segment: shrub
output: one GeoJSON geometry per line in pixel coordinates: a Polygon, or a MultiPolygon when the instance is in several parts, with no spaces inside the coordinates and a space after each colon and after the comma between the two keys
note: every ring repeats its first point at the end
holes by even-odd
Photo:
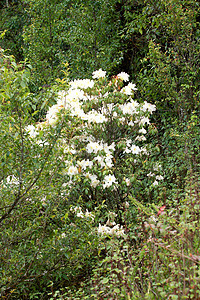
{"type": "MultiPolygon", "coordinates": [[[[125,202],[129,195],[135,196],[137,192],[136,188],[142,184],[142,180],[147,181],[148,156],[150,156],[147,147],[143,146],[150,114],[155,110],[155,106],[145,102],[137,103],[134,99],[135,84],[130,83],[124,86],[124,82],[128,82],[129,75],[123,72],[109,79],[105,78],[106,72],[100,70],[93,72],[93,79],[75,80],[69,83],[68,89],[52,93],[57,95],[57,103],[50,107],[43,122],[37,122],[33,119],[37,111],[33,112],[33,95],[29,92],[28,84],[31,79],[28,65],[24,62],[17,65],[13,57],[6,57],[2,51],[0,59],[2,63],[1,74],[0,114],[1,118],[1,187],[0,191],[2,200],[0,215],[1,237],[1,297],[9,297],[14,299],[32,297],[46,297],[50,288],[47,282],[52,281],[61,286],[72,283],[88,275],[97,253],[100,233],[120,236],[124,234],[120,212],[121,205],[125,202]],[[120,224],[109,223],[103,225],[106,221],[105,215],[106,211],[112,215],[112,210],[119,210],[116,220],[120,224]],[[146,173],[142,173],[141,169],[143,165],[146,173]],[[82,205],[82,209],[76,207],[82,205]]],[[[162,178],[159,174],[159,166],[157,166],[149,185],[162,178]]]]}

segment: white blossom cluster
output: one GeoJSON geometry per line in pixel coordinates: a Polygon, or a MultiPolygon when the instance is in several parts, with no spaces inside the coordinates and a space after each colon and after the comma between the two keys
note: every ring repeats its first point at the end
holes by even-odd
{"type": "Polygon", "coordinates": [[[11,175],[7,177],[6,180],[6,184],[9,185],[19,185],[19,180],[13,175],[11,175]]]}
{"type": "MultiPolygon", "coordinates": [[[[125,145],[122,150],[125,156],[134,156],[134,162],[138,158],[148,154],[146,147],[140,145],[146,140],[145,136],[146,132],[145,126],[150,124],[149,115],[153,113],[156,109],[155,105],[146,102],[140,103],[133,99],[134,93],[137,89],[135,85],[129,81],[129,75],[124,72],[119,73],[113,80],[107,81],[106,76],[106,72],[100,69],[92,73],[92,79],[77,79],[70,82],[68,90],[63,90],[58,92],[57,103],[49,108],[47,113],[45,122],[41,123],[36,126],[31,125],[27,126],[26,131],[36,142],[40,146],[48,145],[48,142],[39,140],[39,132],[45,128],[51,127],[55,127],[63,113],[66,113],[80,121],[80,136],[76,136],[78,143],[73,140],[63,148],[63,154],[62,159],[64,162],[63,176],[68,176],[68,186],[71,187],[79,177],[86,178],[93,189],[99,186],[104,189],[110,188],[114,189],[121,183],[115,171],[115,153],[118,148],[118,144],[112,141],[109,143],[99,139],[91,133],[93,127],[97,128],[99,131],[106,134],[104,125],[112,120],[116,120],[121,126],[128,126],[133,132],[136,125],[137,129],[137,134],[134,138],[128,139],[125,138],[125,145]],[[79,146],[81,143],[81,151],[79,146]]],[[[156,174],[154,186],[163,178],[156,174]]],[[[131,186],[130,179],[126,177],[126,185],[131,186]]],[[[150,173],[147,177],[151,177],[150,173]]],[[[67,183],[62,186],[67,186],[67,183]]]]}
{"type": "Polygon", "coordinates": [[[114,220],[117,215],[117,214],[113,212],[109,212],[108,217],[108,219],[105,225],[101,225],[100,222],[97,231],[99,235],[104,236],[112,236],[121,237],[125,237],[125,232],[123,226],[121,226],[114,221],[114,220]]]}
{"type": "Polygon", "coordinates": [[[5,178],[3,179],[5,180],[0,181],[0,191],[2,187],[3,190],[4,189],[17,189],[19,186],[20,182],[18,178],[14,175],[9,175],[5,178]]]}
{"type": "Polygon", "coordinates": [[[94,218],[94,214],[93,214],[86,209],[86,210],[87,211],[83,212],[81,207],[79,206],[75,206],[77,207],[71,207],[70,210],[72,212],[78,217],[81,218],[90,218],[93,222],[94,218]]]}
{"type": "Polygon", "coordinates": [[[97,230],[99,234],[107,236],[118,236],[116,237],[124,236],[125,234],[123,227],[118,224],[117,224],[112,227],[110,227],[106,225],[101,225],[99,222],[99,226],[97,230]]]}
{"type": "MultiPolygon", "coordinates": [[[[103,97],[108,97],[108,92],[102,95],[100,91],[98,98],[97,96],[92,96],[85,90],[93,88],[95,84],[94,80],[86,79],[79,80],[70,81],[70,87],[68,91],[60,91],[58,94],[58,99],[56,104],[49,108],[46,117],[48,125],[54,126],[57,122],[60,110],[64,108],[64,109],[69,110],[72,116],[76,116],[85,121],[89,123],[102,123],[107,122],[107,118],[103,110],[99,111],[93,109],[86,113],[83,108],[84,102],[89,101],[103,97]]],[[[115,106],[119,107],[124,115],[129,114],[129,115],[138,114],[138,109],[144,112],[148,111],[151,113],[156,110],[155,106],[145,101],[142,106],[131,98],[132,93],[133,94],[137,89],[134,83],[130,83],[121,89],[121,93],[126,95],[130,97],[130,99],[125,103],[121,105],[117,105],[111,103],[109,109],[113,110],[115,106]]],[[[93,72],[93,79],[105,78],[106,72],[101,70],[93,72]]],[[[129,75],[123,72],[122,72],[115,77],[119,79],[117,80],[128,81],[129,79],[129,75]]],[[[149,119],[144,116],[138,119],[134,122],[138,122],[143,125],[147,123],[149,125],[149,119]]],[[[117,113],[113,113],[115,117],[119,117],[117,113]]],[[[31,133],[33,133],[33,129],[31,129],[31,133]]],[[[131,127],[131,121],[130,124],[131,127]]]]}
{"type": "Polygon", "coordinates": [[[37,131],[37,127],[36,129],[34,125],[28,125],[25,129],[26,132],[29,133],[30,137],[34,138],[40,133],[37,131]]]}
{"type": "Polygon", "coordinates": [[[152,177],[154,179],[153,186],[156,186],[160,183],[158,182],[164,179],[164,177],[158,173],[162,172],[161,171],[162,167],[160,164],[156,163],[153,168],[153,172],[149,172],[147,175],[147,177],[151,177],[150,178],[152,177]]]}
{"type": "MultiPolygon", "coordinates": [[[[121,225],[115,223],[114,219],[117,215],[115,213],[111,212],[109,212],[109,217],[105,225],[101,225],[99,222],[99,226],[95,230],[99,235],[104,236],[108,236],[125,237],[125,232],[123,226],[119,226],[121,225]]],[[[70,208],[70,211],[76,215],[76,217],[83,219],[91,219],[91,221],[94,221],[95,216],[94,213],[90,212],[86,209],[85,213],[80,206],[75,206],[70,208]]],[[[62,238],[66,237],[65,233],[64,232],[61,236],[62,238]]]]}
{"type": "MultiPolygon", "coordinates": [[[[92,174],[92,169],[95,163],[100,169],[106,168],[110,170],[113,166],[113,153],[115,149],[115,142],[110,145],[106,144],[108,143],[89,141],[91,142],[87,143],[86,148],[87,153],[91,154],[95,154],[93,161],[89,159],[78,160],[76,161],[76,165],[72,165],[70,161],[65,161],[67,172],[66,170],[66,174],[70,176],[70,178],[79,174],[80,173],[84,176],[90,180],[90,184],[92,187],[96,187],[100,182],[100,181],[95,174],[92,174]]],[[[113,174],[109,174],[104,177],[103,186],[105,188],[109,187],[113,184],[118,184],[117,180],[113,174]]]]}

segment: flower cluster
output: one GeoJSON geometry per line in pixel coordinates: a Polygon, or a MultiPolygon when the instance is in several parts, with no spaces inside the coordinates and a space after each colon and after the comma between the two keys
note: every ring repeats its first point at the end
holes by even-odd
{"type": "Polygon", "coordinates": [[[6,178],[6,184],[9,185],[19,185],[19,180],[13,175],[9,176],[6,178]]]}
{"type": "MultiPolygon", "coordinates": [[[[122,88],[119,92],[118,97],[123,99],[124,95],[128,96],[124,103],[120,105],[117,103],[109,103],[105,100],[118,92],[120,81],[129,81],[129,75],[124,72],[122,72],[116,76],[117,83],[113,84],[115,88],[114,90],[105,92],[98,89],[98,94],[92,94],[91,92],[95,87],[99,88],[97,84],[94,80],[86,79],[70,81],[68,91],[62,91],[58,92],[58,96],[57,103],[51,107],[49,109],[46,116],[46,123],[54,127],[58,121],[60,113],[62,109],[69,111],[71,116],[80,118],[83,122],[101,124],[108,121],[108,115],[113,112],[113,117],[120,119],[122,123],[128,119],[123,116],[133,116],[134,114],[138,116],[133,123],[132,119],[128,123],[129,126],[133,126],[136,122],[142,125],[149,124],[149,118],[145,115],[141,114],[141,112],[146,112],[151,113],[156,110],[155,105],[145,102],[141,105],[131,97],[137,89],[134,83],[130,83],[122,88]],[[96,103],[103,98],[104,99],[102,107],[97,109],[91,109],[87,112],[84,107],[89,102],[96,103]]],[[[100,79],[105,77],[106,73],[107,72],[100,70],[93,72],[93,79],[100,79]]],[[[38,133],[37,132],[33,125],[28,125],[27,130],[32,137],[36,137],[38,133]]],[[[110,87],[111,83],[109,83],[110,87]]]]}
{"type": "Polygon", "coordinates": [[[115,217],[118,215],[113,212],[109,212],[108,219],[105,225],[101,225],[99,222],[99,226],[97,230],[98,234],[104,236],[110,236],[125,237],[125,233],[123,227],[124,226],[121,226],[114,221],[115,217]]]}
{"type": "MultiPolygon", "coordinates": [[[[118,224],[115,223],[114,219],[117,215],[115,213],[111,212],[109,212],[109,216],[107,221],[105,225],[101,225],[99,222],[99,226],[93,231],[97,231],[99,235],[106,236],[115,236],[120,237],[124,236],[125,238],[125,233],[123,227],[118,224]]],[[[90,212],[86,209],[86,210],[87,211],[83,212],[81,207],[80,206],[70,207],[70,211],[76,215],[76,217],[83,219],[91,219],[91,221],[94,221],[95,216],[94,213],[90,212]]],[[[63,233],[63,237],[65,236],[63,233]]]]}
{"type": "Polygon", "coordinates": [[[124,231],[123,226],[121,226],[118,224],[117,224],[114,226],[112,228],[106,225],[103,225],[103,227],[100,223],[98,229],[99,230],[97,230],[99,234],[106,236],[116,236],[118,237],[123,236],[125,235],[124,231]]]}
{"type": "Polygon", "coordinates": [[[160,164],[156,163],[153,168],[153,172],[148,173],[147,176],[148,177],[153,178],[154,182],[153,181],[153,186],[157,186],[159,183],[159,181],[164,179],[165,178],[161,175],[160,174],[162,167],[160,164]]]}
{"type": "Polygon", "coordinates": [[[28,125],[25,129],[26,132],[29,133],[30,137],[34,138],[39,134],[37,130],[34,125],[28,125]]]}
{"type": "Polygon", "coordinates": [[[94,218],[94,214],[93,214],[86,209],[86,210],[87,211],[83,212],[81,207],[79,206],[75,206],[77,207],[71,207],[70,210],[72,212],[78,217],[81,218],[90,218],[93,222],[94,218]]]}
{"type": "Polygon", "coordinates": [[[103,69],[98,69],[100,70],[94,71],[92,75],[93,75],[93,79],[105,78],[104,77],[106,76],[106,72],[104,71],[101,70],[103,69]]]}
{"type": "MultiPolygon", "coordinates": [[[[149,155],[149,151],[145,145],[147,129],[150,122],[150,115],[156,110],[156,106],[147,102],[135,101],[134,94],[137,90],[136,85],[129,82],[129,75],[124,72],[107,79],[105,70],[100,69],[92,73],[92,79],[77,79],[69,82],[69,89],[58,91],[57,103],[51,107],[47,112],[45,122],[41,123],[36,126],[30,125],[26,128],[27,133],[35,140],[37,144],[42,146],[46,145],[45,136],[43,142],[39,140],[41,131],[52,131],[67,115],[65,123],[67,128],[74,127],[72,136],[66,143],[65,138],[65,128],[62,132],[62,137],[56,147],[56,151],[61,154],[58,158],[62,167],[62,174],[64,183],[62,185],[63,193],[69,197],[75,197],[74,189],[79,194],[86,189],[89,200],[91,196],[96,200],[108,192],[114,200],[114,193],[120,189],[122,195],[131,192],[132,180],[133,174],[145,160],[145,156],[149,155]]],[[[154,187],[158,184],[159,180],[163,179],[158,170],[156,173],[149,173],[147,177],[154,177],[154,187]]],[[[123,230],[119,227],[112,227],[112,231],[123,230]]],[[[103,227],[109,233],[109,226],[105,227],[99,226],[101,232],[103,227]]],[[[83,213],[79,208],[78,214],[84,216],[88,213],[83,213]]]]}

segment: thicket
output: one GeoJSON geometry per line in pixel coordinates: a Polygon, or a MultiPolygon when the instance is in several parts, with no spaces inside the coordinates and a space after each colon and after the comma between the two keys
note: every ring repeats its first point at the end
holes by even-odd
{"type": "Polygon", "coordinates": [[[199,1],[187,0],[84,1],[16,1],[1,2],[0,12],[1,46],[0,61],[0,184],[0,294],[3,299],[200,299],[199,190],[200,145],[199,100],[199,75],[200,52],[199,1]]]}

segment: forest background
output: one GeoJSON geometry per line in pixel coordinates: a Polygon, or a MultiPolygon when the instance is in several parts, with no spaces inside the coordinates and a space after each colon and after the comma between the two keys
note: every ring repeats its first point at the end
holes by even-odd
{"type": "MultiPolygon", "coordinates": [[[[199,147],[200,41],[200,3],[196,0],[101,0],[97,1],[43,0],[6,0],[0,2],[0,65],[0,146],[1,152],[0,199],[0,294],[2,299],[164,299],[200,299],[200,288],[199,181],[200,151],[199,147]],[[145,159],[141,154],[136,163],[135,155],[139,148],[135,148],[133,158],[124,150],[128,140],[135,141],[136,147],[142,147],[142,139],[136,141],[136,134],[123,124],[123,131],[113,120],[113,112],[109,118],[111,126],[96,125],[86,128],[97,141],[100,137],[108,147],[107,154],[112,156],[111,167],[94,173],[105,177],[101,189],[94,182],[95,177],[90,177],[93,187],[87,177],[82,178],[83,165],[77,169],[70,169],[74,174],[64,173],[63,156],[72,154],[83,159],[85,149],[80,141],[75,143],[79,150],[79,154],[72,148],[65,152],[61,140],[67,143],[80,135],[80,119],[58,113],[60,120],[58,126],[51,126],[43,133],[38,133],[43,141],[43,148],[27,133],[27,126],[36,126],[46,119],[49,109],[54,106],[62,90],[69,90],[70,83],[76,79],[95,78],[94,71],[101,69],[106,72],[106,77],[96,77],[97,82],[90,93],[99,97],[101,91],[112,93],[111,103],[116,104],[115,113],[119,113],[118,108],[127,101],[120,93],[115,100],[114,89],[123,89],[127,78],[121,79],[115,75],[125,72],[137,87],[131,95],[143,112],[145,103],[150,103],[149,109],[157,108],[150,117],[150,124],[144,124],[146,133],[144,138],[148,153],[145,159]],[[65,183],[71,180],[73,174],[77,184],[72,187],[65,183]],[[116,234],[106,231],[107,227],[116,229],[116,234]],[[110,175],[110,181],[109,185],[105,179],[110,175]]],[[[89,104],[84,109],[88,111],[98,110],[103,103],[101,98],[98,103],[89,104]]]]}

